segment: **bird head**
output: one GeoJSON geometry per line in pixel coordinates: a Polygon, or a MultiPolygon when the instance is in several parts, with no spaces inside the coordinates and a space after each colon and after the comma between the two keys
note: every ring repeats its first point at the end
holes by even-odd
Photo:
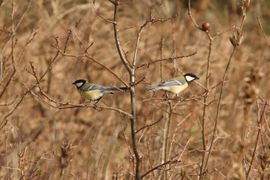
{"type": "Polygon", "coordinates": [[[82,87],[86,82],[86,80],[82,79],[80,79],[75,81],[71,84],[74,84],[78,89],[82,87]]]}
{"type": "Polygon", "coordinates": [[[197,76],[191,73],[186,73],[184,76],[184,77],[188,83],[190,83],[195,80],[199,79],[197,76]]]}

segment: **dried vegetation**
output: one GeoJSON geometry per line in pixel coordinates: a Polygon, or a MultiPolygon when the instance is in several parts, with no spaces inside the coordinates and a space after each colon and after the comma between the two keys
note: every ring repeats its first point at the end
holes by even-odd
{"type": "Polygon", "coordinates": [[[174,179],[270,179],[270,147],[269,110],[270,87],[269,83],[270,71],[270,40],[268,36],[269,4],[266,0],[258,1],[241,0],[237,3],[230,1],[186,1],[168,0],[162,1],[92,0],[26,0],[5,0],[0,2],[0,159],[0,179],[174,179]],[[105,96],[100,103],[96,106],[83,101],[71,82],[80,78],[85,78],[91,82],[111,86],[129,86],[129,92],[105,96]],[[201,78],[197,83],[193,83],[179,98],[159,92],[152,94],[143,90],[147,85],[171,78],[184,72],[192,72],[201,78]]]}

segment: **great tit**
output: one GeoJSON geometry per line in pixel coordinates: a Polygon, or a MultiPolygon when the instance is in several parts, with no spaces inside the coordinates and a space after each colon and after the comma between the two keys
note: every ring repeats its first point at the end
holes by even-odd
{"type": "Polygon", "coordinates": [[[173,79],[167,80],[159,84],[149,86],[147,89],[148,91],[152,91],[163,90],[168,91],[177,95],[185,89],[186,89],[191,82],[195,80],[199,79],[197,76],[191,73],[187,73],[182,76],[177,77],[173,79]]]}
{"type": "Polygon", "coordinates": [[[96,84],[92,84],[85,81],[87,80],[81,79],[74,81],[73,84],[75,85],[82,96],[91,101],[96,101],[96,103],[106,94],[112,94],[116,92],[123,92],[127,91],[128,88],[126,87],[107,87],[100,85],[96,84]]]}

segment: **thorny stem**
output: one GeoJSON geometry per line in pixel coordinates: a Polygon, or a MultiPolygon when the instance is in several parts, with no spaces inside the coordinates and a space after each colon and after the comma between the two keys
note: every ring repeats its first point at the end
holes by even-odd
{"type": "Polygon", "coordinates": [[[206,150],[205,130],[205,120],[207,105],[207,101],[209,85],[209,73],[210,61],[212,49],[212,45],[213,39],[209,33],[208,30],[206,33],[208,37],[209,41],[209,46],[207,62],[206,69],[205,83],[204,86],[206,89],[207,93],[204,97],[203,102],[203,112],[201,121],[202,135],[202,139],[203,151],[201,163],[200,168],[200,173],[199,177],[201,178],[202,173],[203,175],[204,163],[205,157],[207,153],[206,150]]]}

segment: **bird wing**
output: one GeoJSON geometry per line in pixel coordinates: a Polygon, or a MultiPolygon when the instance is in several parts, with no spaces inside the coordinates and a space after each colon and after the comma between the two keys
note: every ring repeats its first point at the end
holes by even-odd
{"type": "Polygon", "coordinates": [[[163,82],[158,85],[160,87],[167,87],[176,86],[180,86],[185,84],[185,81],[180,79],[170,79],[172,80],[168,80],[163,82]]]}
{"type": "Polygon", "coordinates": [[[80,89],[83,91],[93,91],[97,90],[103,93],[112,93],[117,92],[126,91],[126,88],[120,87],[119,88],[115,87],[108,87],[101,85],[97,84],[93,84],[87,83],[80,89]]]}
{"type": "Polygon", "coordinates": [[[102,91],[106,89],[106,87],[101,85],[95,84],[85,83],[81,88],[82,91],[100,90],[102,91]]]}

